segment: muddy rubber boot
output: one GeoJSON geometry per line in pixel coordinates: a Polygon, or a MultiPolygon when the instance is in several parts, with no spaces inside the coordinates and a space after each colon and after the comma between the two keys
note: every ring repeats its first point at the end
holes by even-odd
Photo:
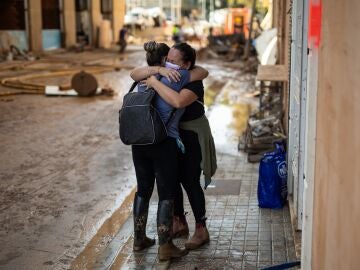
{"type": "Polygon", "coordinates": [[[155,240],[151,239],[146,236],[146,227],[148,215],[149,201],[149,199],[144,199],[146,198],[141,197],[136,193],[135,195],[133,208],[134,226],[134,237],[133,250],[136,251],[140,251],[149,247],[155,244],[155,240]]]}
{"type": "Polygon", "coordinates": [[[189,230],[188,223],[187,223],[185,215],[181,215],[183,216],[173,216],[173,238],[184,238],[189,236],[189,230]]]}
{"type": "Polygon", "coordinates": [[[188,250],[184,249],[181,249],[174,245],[175,244],[171,241],[172,242],[166,243],[164,244],[159,246],[158,253],[159,257],[159,261],[165,261],[169,260],[173,258],[179,258],[188,254],[188,250]]]}
{"type": "Polygon", "coordinates": [[[189,250],[193,250],[198,248],[207,243],[210,241],[209,234],[205,224],[201,223],[197,223],[196,226],[196,228],[194,234],[185,244],[185,248],[189,250]]]}
{"type": "Polygon", "coordinates": [[[180,249],[173,244],[172,239],[172,229],[173,209],[174,205],[173,201],[167,200],[163,200],[158,203],[157,222],[157,228],[159,240],[159,244],[158,255],[160,261],[164,261],[169,260],[173,258],[178,258],[184,256],[189,252],[185,249],[180,249]]]}

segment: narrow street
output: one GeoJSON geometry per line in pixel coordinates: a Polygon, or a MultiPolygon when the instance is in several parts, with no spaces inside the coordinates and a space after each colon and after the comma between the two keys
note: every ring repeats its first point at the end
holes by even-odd
{"type": "MultiPolygon", "coordinates": [[[[127,71],[107,73],[97,76],[101,85],[104,80],[120,94],[114,97],[106,97],[102,96],[85,98],[73,97],[48,97],[41,95],[19,95],[0,97],[0,138],[1,142],[0,187],[1,192],[0,231],[1,243],[8,248],[0,250],[0,269],[51,269],[58,264],[68,265],[77,256],[103,223],[122,203],[131,192],[135,184],[130,148],[122,145],[118,137],[118,111],[120,107],[122,94],[130,84],[130,78],[127,71]]],[[[135,53],[133,58],[144,56],[135,53]]],[[[60,54],[59,59],[67,56],[60,54]]],[[[119,57],[112,53],[111,57],[119,57]]],[[[136,63],[136,58],[130,60],[136,63]]],[[[102,55],[97,56],[100,60],[102,55]]]]}
{"type": "MultiPolygon", "coordinates": [[[[133,234],[133,221],[131,215],[104,250],[95,257],[96,247],[90,245],[72,264],[72,269],[110,269],[114,270],[125,269],[256,269],[288,262],[297,261],[288,205],[279,210],[263,209],[258,208],[257,194],[258,164],[252,164],[247,162],[246,154],[238,151],[237,147],[239,135],[246,129],[246,121],[253,107],[257,106],[256,100],[249,93],[254,87],[255,76],[245,71],[250,67],[241,62],[229,64],[209,61],[203,64],[210,70],[210,77],[206,79],[208,103],[207,115],[211,125],[217,150],[218,169],[213,179],[212,185],[205,191],[210,243],[197,250],[189,252],[185,257],[169,262],[159,262],[157,255],[157,245],[141,252],[132,252],[133,234]]],[[[158,198],[155,191],[151,201],[147,231],[148,235],[157,239],[156,224],[156,217],[158,198]]],[[[191,235],[194,231],[195,221],[188,201],[185,194],[185,209],[188,213],[188,217],[191,235]]],[[[174,243],[183,248],[186,239],[176,239],[174,243]]]]}
{"type": "MultiPolygon", "coordinates": [[[[103,270],[192,269],[277,270],[284,269],[325,270],[359,270],[360,231],[357,224],[360,219],[360,157],[356,155],[360,147],[360,87],[359,18],[360,0],[251,0],[231,1],[185,0],[0,0],[0,270],[103,270]],[[146,65],[144,43],[152,40],[178,46],[169,50],[149,42],[146,51],[155,58],[168,54],[165,65],[175,69],[193,64],[193,50],[182,43],[186,42],[196,50],[196,63],[209,71],[208,77],[203,80],[205,113],[209,121],[216,148],[217,170],[210,185],[204,190],[206,210],[204,217],[202,198],[195,198],[194,187],[185,185],[192,202],[198,199],[202,203],[191,203],[198,219],[197,224],[185,191],[184,204],[191,239],[173,239],[177,246],[196,250],[168,254],[170,243],[163,244],[162,237],[171,228],[169,211],[157,211],[158,206],[169,205],[165,201],[160,203],[156,186],[150,200],[146,231],[148,236],[155,239],[155,245],[141,251],[134,252],[154,242],[142,238],[149,194],[138,193],[131,147],[123,144],[119,137],[119,112],[124,96],[132,85],[131,70],[146,65]],[[134,246],[134,219],[137,233],[134,246]],[[146,198],[144,212],[142,197],[146,198]],[[176,259],[159,262],[170,257],[176,259]],[[209,234],[204,228],[204,218],[209,234]]],[[[202,139],[210,132],[202,125],[202,107],[190,106],[183,119],[199,118],[183,125],[198,129],[198,143],[212,146],[212,140],[202,139]]],[[[200,149],[205,173],[214,166],[213,147],[200,149]],[[205,157],[211,159],[211,166],[204,166],[205,157]]],[[[200,158],[200,150],[187,144],[186,134],[182,134],[190,158],[200,158]]],[[[190,94],[183,95],[178,99],[168,93],[161,93],[177,104],[185,104],[190,94]]],[[[191,175],[197,161],[186,165],[183,173],[191,175]]],[[[164,197],[171,193],[166,181],[164,197]]],[[[156,147],[149,153],[156,156],[160,149],[156,147]]],[[[155,104],[162,113],[163,102],[155,104]]],[[[198,144],[194,138],[189,134],[189,142],[198,144]]],[[[161,69],[147,69],[148,75],[161,69]]]]}
{"type": "MultiPolygon", "coordinates": [[[[141,256],[142,262],[131,251],[132,219],[130,215],[135,182],[130,147],[123,145],[118,138],[118,113],[123,95],[130,85],[129,68],[97,75],[100,85],[109,85],[119,94],[114,97],[99,96],[86,98],[74,97],[48,97],[41,95],[17,95],[1,97],[0,101],[1,179],[1,192],[0,233],[1,241],[7,248],[1,250],[0,269],[88,269],[110,267],[120,270],[124,267],[156,265],[156,248],[141,256]]],[[[245,155],[237,150],[238,138],[246,127],[246,122],[252,108],[257,105],[256,100],[249,93],[254,87],[255,76],[243,62],[219,64],[215,61],[199,62],[208,69],[211,75],[205,80],[207,112],[213,131],[218,154],[218,169],[213,185],[206,191],[211,243],[209,247],[204,247],[201,251],[192,253],[174,265],[174,269],[182,269],[182,265],[193,266],[203,269],[209,269],[210,265],[223,265],[225,261],[228,266],[238,270],[241,264],[248,269],[295,259],[295,255],[288,208],[279,211],[259,210],[256,197],[257,175],[257,164],[248,164],[245,155]],[[204,255],[208,260],[203,265],[204,255]],[[257,233],[263,230],[267,235],[257,233]]],[[[115,53],[91,53],[91,61],[102,63],[118,61],[125,65],[145,65],[141,47],[134,47],[121,62],[115,53]]],[[[155,225],[157,200],[154,192],[148,229],[155,236],[155,225]]],[[[54,62],[75,59],[73,54],[51,55],[54,62]]],[[[193,223],[191,212],[187,204],[192,229],[193,223]]],[[[78,56],[87,59],[85,53],[78,56]]]]}

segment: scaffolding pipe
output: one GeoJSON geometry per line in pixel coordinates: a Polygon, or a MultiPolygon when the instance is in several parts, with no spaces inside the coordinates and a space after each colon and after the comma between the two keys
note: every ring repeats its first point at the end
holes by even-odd
{"type": "Polygon", "coordinates": [[[205,21],[206,17],[206,0],[200,0],[199,3],[200,3],[201,15],[202,19],[204,19],[205,21]]]}
{"type": "Polygon", "coordinates": [[[248,59],[249,55],[251,39],[252,34],[253,30],[253,23],[255,15],[256,5],[256,0],[253,0],[252,4],[251,17],[250,21],[249,34],[246,42],[244,51],[244,55],[243,59],[246,60],[248,59]]]}

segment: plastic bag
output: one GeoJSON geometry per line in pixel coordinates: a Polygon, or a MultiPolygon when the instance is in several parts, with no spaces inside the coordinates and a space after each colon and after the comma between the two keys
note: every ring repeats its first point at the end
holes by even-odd
{"type": "Polygon", "coordinates": [[[281,208],[285,204],[287,196],[287,174],[286,153],[284,147],[282,143],[275,143],[275,151],[264,154],[264,155],[260,162],[259,170],[258,191],[258,199],[259,207],[266,208],[281,208]]]}

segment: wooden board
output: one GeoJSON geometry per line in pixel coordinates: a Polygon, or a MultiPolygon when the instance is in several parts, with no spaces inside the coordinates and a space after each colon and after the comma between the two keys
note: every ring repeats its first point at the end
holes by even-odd
{"type": "Polygon", "coordinates": [[[287,69],[285,65],[259,65],[258,67],[257,76],[257,80],[262,81],[272,81],[287,82],[288,80],[288,73],[287,69]]]}

